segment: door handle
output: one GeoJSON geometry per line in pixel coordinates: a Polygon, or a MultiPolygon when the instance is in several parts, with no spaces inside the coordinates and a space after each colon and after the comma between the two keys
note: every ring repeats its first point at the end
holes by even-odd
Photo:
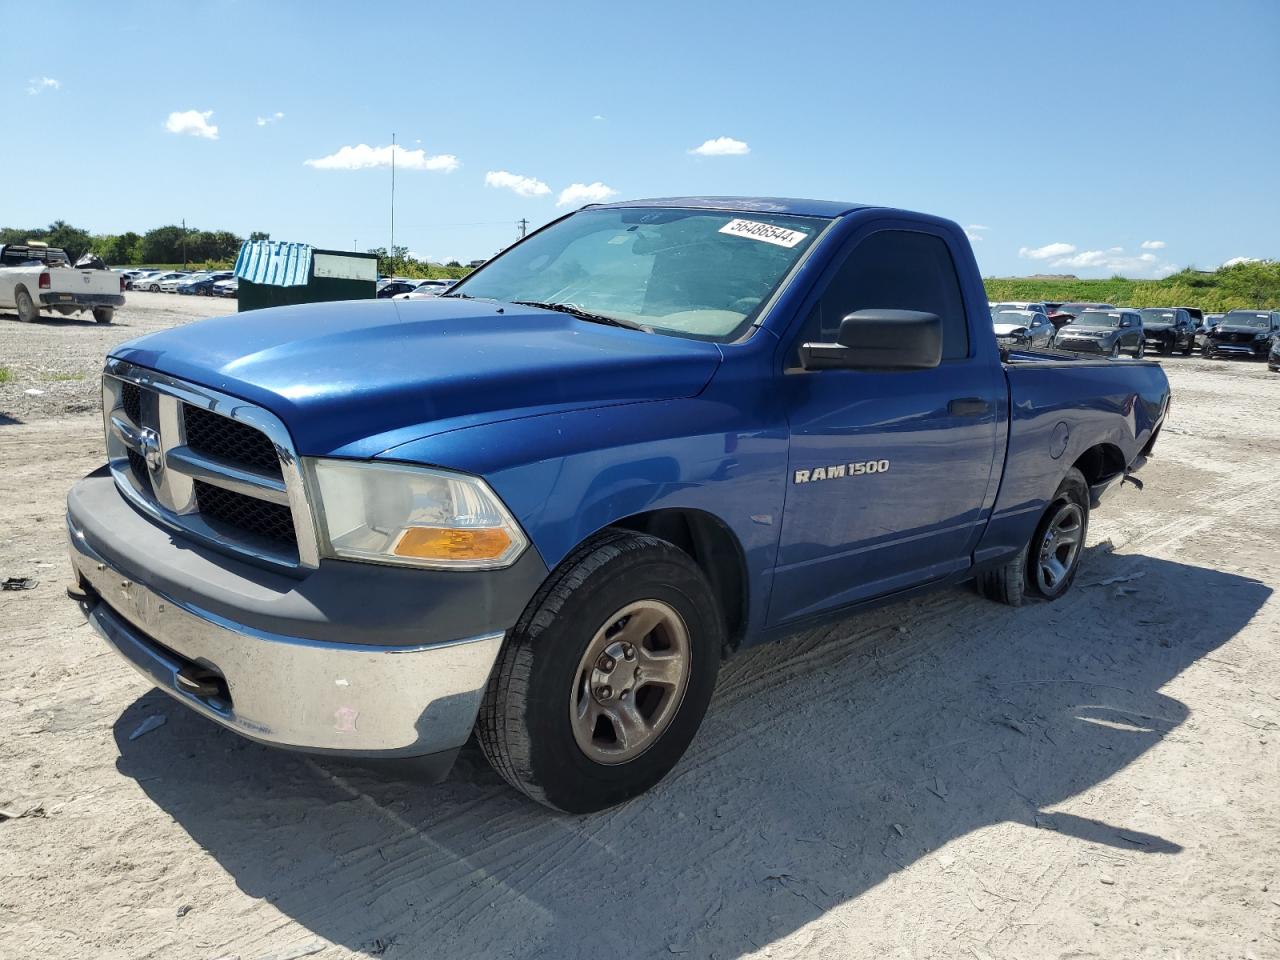
{"type": "Polygon", "coordinates": [[[992,410],[992,405],[989,401],[975,397],[959,398],[951,400],[948,405],[948,410],[951,415],[955,416],[976,417],[985,415],[992,410]]]}

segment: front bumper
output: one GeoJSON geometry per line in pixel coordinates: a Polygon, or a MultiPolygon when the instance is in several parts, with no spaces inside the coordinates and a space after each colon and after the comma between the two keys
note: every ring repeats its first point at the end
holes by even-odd
{"type": "Polygon", "coordinates": [[[1060,336],[1055,340],[1054,349],[1098,355],[1111,354],[1111,343],[1104,347],[1102,340],[1087,338],[1064,338],[1060,336]]]}
{"type": "MultiPolygon", "coordinates": [[[[109,477],[98,474],[80,482],[69,497],[67,519],[75,594],[92,625],[114,650],[160,689],[207,718],[258,742],[310,752],[374,758],[450,756],[467,740],[505,633],[505,625],[441,640],[427,624],[434,609],[446,623],[448,596],[435,592],[430,578],[420,580],[395,614],[407,630],[429,640],[404,645],[382,606],[389,597],[372,577],[391,578],[387,590],[404,594],[406,582],[399,576],[423,571],[336,562],[321,578],[320,595],[301,595],[306,583],[201,550],[150,523],[120,497],[109,477]],[[243,618],[210,609],[218,590],[243,595],[243,618]],[[358,642],[317,638],[321,623],[358,642]],[[263,622],[293,627],[286,632],[262,628],[263,622]],[[277,610],[275,620],[264,619],[263,605],[277,610]]],[[[494,602],[489,614],[507,618],[514,604],[494,602]]],[[[525,590],[508,580],[518,598],[525,590]]]]}
{"type": "Polygon", "coordinates": [[[1205,350],[1211,354],[1229,356],[1241,356],[1255,358],[1266,358],[1270,352],[1271,346],[1270,341],[1254,341],[1230,342],[1209,340],[1206,344],[1205,350]]]}

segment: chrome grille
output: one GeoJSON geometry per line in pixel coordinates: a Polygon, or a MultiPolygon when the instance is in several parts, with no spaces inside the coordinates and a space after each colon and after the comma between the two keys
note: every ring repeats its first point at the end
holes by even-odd
{"type": "Polygon", "coordinates": [[[296,533],[291,512],[288,507],[241,494],[197,479],[194,484],[197,504],[202,514],[211,519],[271,540],[296,545],[296,533]]]}
{"type": "Polygon", "coordinates": [[[264,433],[243,423],[184,403],[184,415],[187,445],[198,452],[248,466],[280,476],[280,464],[274,446],[264,433]]]}
{"type": "Polygon", "coordinates": [[[121,361],[109,361],[103,380],[104,412],[108,458],[118,487],[134,504],[160,522],[228,552],[287,567],[313,568],[319,563],[316,538],[299,462],[283,424],[267,411],[244,401],[121,361]]]}

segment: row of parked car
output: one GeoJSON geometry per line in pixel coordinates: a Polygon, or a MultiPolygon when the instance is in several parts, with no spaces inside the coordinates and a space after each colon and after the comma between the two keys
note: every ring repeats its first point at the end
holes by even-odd
{"type": "Polygon", "coordinates": [[[201,271],[127,270],[120,273],[126,289],[203,296],[236,297],[238,290],[238,280],[231,271],[201,271]]]}
{"type": "Polygon", "coordinates": [[[386,277],[378,279],[376,297],[380,299],[420,299],[438,296],[446,291],[458,281],[451,279],[423,279],[392,277],[386,277]]]}
{"type": "Polygon", "coordinates": [[[998,341],[1007,346],[1041,347],[1118,357],[1127,352],[1141,358],[1149,348],[1163,355],[1179,354],[1188,356],[1199,350],[1206,358],[1233,357],[1266,358],[1272,371],[1280,370],[1280,311],[1244,310],[1206,314],[1193,307],[1163,307],[1131,308],[1102,303],[1041,302],[1002,302],[990,304],[993,325],[998,341]]]}

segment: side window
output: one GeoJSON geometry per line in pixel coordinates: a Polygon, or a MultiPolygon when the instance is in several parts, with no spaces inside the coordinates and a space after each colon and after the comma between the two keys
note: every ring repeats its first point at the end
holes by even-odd
{"type": "Polygon", "coordinates": [[[943,327],[943,361],[969,356],[969,336],[960,285],[953,260],[945,242],[936,236],[906,230],[884,230],[868,236],[853,249],[824,292],[816,312],[817,330],[806,324],[806,339],[833,343],[843,318],[850,313],[864,309],[897,309],[929,312],[941,317],[943,327]]]}

